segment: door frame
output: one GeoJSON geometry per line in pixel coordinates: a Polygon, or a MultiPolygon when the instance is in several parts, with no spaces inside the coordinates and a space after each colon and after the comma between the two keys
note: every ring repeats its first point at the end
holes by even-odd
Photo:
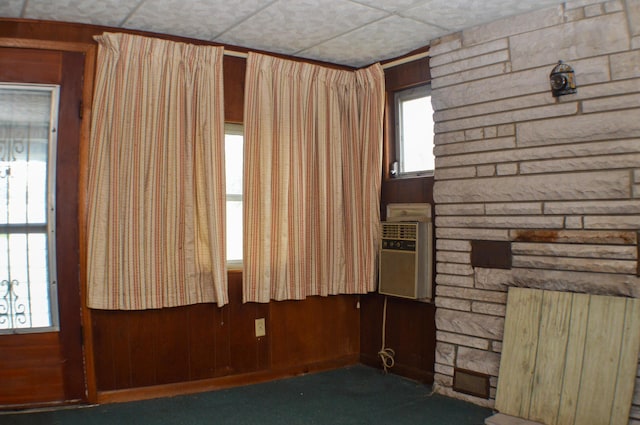
{"type": "Polygon", "coordinates": [[[88,146],[91,122],[91,111],[97,51],[97,43],[65,42],[43,40],[0,37],[0,47],[6,48],[29,49],[51,51],[79,53],[84,54],[84,70],[81,84],[82,98],[79,113],[81,118],[78,150],[78,200],[77,211],[79,270],[78,269],[80,297],[80,326],[82,327],[81,338],[85,391],[84,397],[79,400],[65,400],[69,401],[84,401],[92,403],[97,400],[97,393],[91,319],[91,313],[86,304],[86,196],[88,176],[88,146]]]}

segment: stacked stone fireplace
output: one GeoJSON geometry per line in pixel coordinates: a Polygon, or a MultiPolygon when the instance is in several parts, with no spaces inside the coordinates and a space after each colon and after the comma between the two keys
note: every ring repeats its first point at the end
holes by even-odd
{"type": "MultiPolygon", "coordinates": [[[[431,45],[432,100],[434,108],[436,166],[434,196],[436,204],[436,316],[437,336],[435,385],[438,392],[493,407],[498,377],[507,290],[512,286],[634,297],[640,297],[639,235],[640,227],[640,0],[578,0],[530,13],[497,21],[442,38],[431,45]],[[578,93],[555,98],[551,93],[548,75],[560,59],[575,69],[578,93]],[[454,390],[454,375],[461,370],[488,377],[489,399],[454,390]]],[[[640,391],[638,381],[629,423],[640,425],[640,391]]]]}

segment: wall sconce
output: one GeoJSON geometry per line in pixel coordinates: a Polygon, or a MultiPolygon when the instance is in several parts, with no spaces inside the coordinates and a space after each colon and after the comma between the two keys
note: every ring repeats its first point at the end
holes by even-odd
{"type": "Polygon", "coordinates": [[[553,97],[557,97],[569,94],[573,94],[577,92],[575,81],[575,73],[572,67],[560,61],[553,69],[550,75],[550,83],[553,97]]]}

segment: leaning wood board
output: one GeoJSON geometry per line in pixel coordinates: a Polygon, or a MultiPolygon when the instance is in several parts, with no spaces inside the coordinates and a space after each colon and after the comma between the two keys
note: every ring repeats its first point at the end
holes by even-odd
{"type": "Polygon", "coordinates": [[[632,400],[640,346],[640,300],[627,298],[570,293],[520,288],[510,288],[508,297],[502,353],[495,408],[502,413],[550,425],[627,425],[632,400]]]}

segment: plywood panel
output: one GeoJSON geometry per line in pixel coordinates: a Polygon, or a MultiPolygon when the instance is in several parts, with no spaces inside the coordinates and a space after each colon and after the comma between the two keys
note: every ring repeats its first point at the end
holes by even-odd
{"type": "Polygon", "coordinates": [[[498,387],[495,407],[502,413],[513,416],[522,417],[527,417],[529,413],[530,397],[532,391],[535,362],[538,344],[538,335],[542,304],[542,291],[535,291],[519,288],[510,288],[508,298],[503,345],[502,359],[500,367],[498,387]]]}
{"type": "Polygon", "coordinates": [[[579,295],[575,294],[572,299],[571,312],[571,319],[569,333],[569,339],[567,347],[564,375],[564,382],[561,396],[562,402],[560,405],[556,424],[561,425],[573,425],[576,413],[580,384],[580,377],[583,366],[584,352],[584,346],[586,338],[587,328],[587,321],[589,309],[589,297],[585,295],[579,295]]]}
{"type": "Polygon", "coordinates": [[[565,368],[565,356],[558,357],[557,353],[565,352],[569,338],[572,294],[556,292],[544,292],[542,299],[541,323],[539,333],[539,340],[535,366],[534,380],[535,384],[532,389],[530,410],[528,417],[532,420],[544,423],[554,423],[557,417],[560,403],[563,381],[563,372],[565,368]]]}
{"type": "Polygon", "coordinates": [[[635,380],[640,339],[640,300],[601,296],[512,288],[509,293],[504,342],[495,408],[506,414],[551,425],[627,425],[635,380]]]}
{"type": "Polygon", "coordinates": [[[585,352],[575,423],[580,424],[600,424],[609,423],[613,398],[615,397],[616,380],[622,342],[622,330],[624,323],[625,300],[621,298],[592,296],[590,304],[589,315],[587,326],[587,335],[584,348],[585,352]]]}
{"type": "Polygon", "coordinates": [[[620,367],[618,368],[617,381],[613,403],[611,417],[611,424],[624,424],[628,420],[630,407],[633,398],[633,394],[637,369],[637,354],[640,348],[640,319],[640,304],[635,300],[626,300],[626,306],[623,334],[623,345],[620,358],[620,367]]]}

